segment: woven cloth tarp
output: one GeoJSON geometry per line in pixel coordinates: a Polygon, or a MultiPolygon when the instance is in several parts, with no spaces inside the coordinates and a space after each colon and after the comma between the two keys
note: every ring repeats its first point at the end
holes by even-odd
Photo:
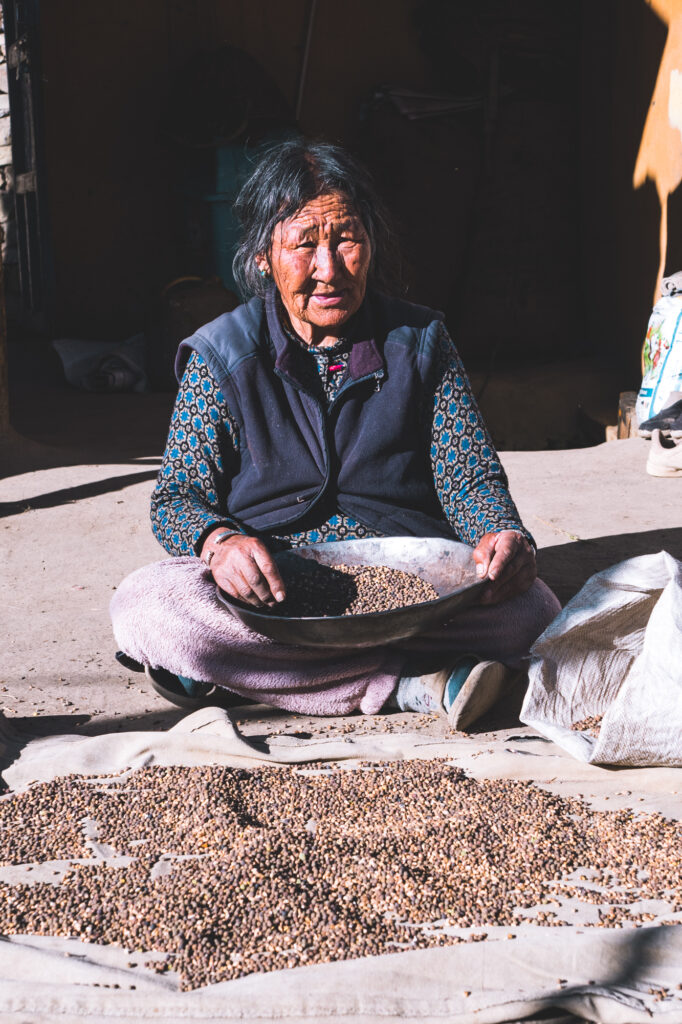
{"type": "MultiPolygon", "coordinates": [[[[258,1022],[314,1022],[338,1019],[350,1024],[403,1022],[473,1024],[520,1021],[540,1012],[556,1024],[575,1020],[619,1024],[656,1020],[682,1024],[682,926],[656,926],[621,929],[587,927],[581,911],[571,927],[548,929],[526,924],[514,928],[515,941],[507,941],[507,928],[489,927],[487,941],[258,974],[181,993],[177,978],[132,965],[127,950],[49,936],[13,936],[0,941],[0,1021],[15,1024],[99,1024],[107,1020],[258,1022]],[[669,993],[663,1002],[656,995],[665,988],[669,993]]],[[[14,790],[72,772],[83,776],[157,764],[222,765],[299,764],[309,761],[391,760],[446,757],[475,778],[529,780],[562,796],[581,796],[598,810],[630,808],[677,818],[682,770],[666,767],[612,771],[578,761],[527,728],[436,741],[417,732],[308,740],[279,736],[257,746],[241,735],[229,712],[207,708],[188,716],[168,732],[136,732],[26,739],[0,717],[0,754],[4,746],[5,780],[14,790]]]]}

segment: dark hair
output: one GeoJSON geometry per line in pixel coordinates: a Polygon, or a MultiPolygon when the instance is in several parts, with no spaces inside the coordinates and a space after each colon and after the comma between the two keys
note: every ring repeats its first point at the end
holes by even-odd
{"type": "Polygon", "coordinates": [[[261,277],[255,258],[262,253],[270,257],[272,236],[276,224],[293,216],[314,198],[333,192],[341,193],[352,204],[368,233],[372,248],[372,257],[367,284],[389,295],[401,289],[400,255],[396,236],[388,213],[367,170],[341,147],[323,142],[307,142],[301,139],[292,139],[268,148],[260,158],[253,172],[241,189],[234,205],[234,212],[242,227],[241,241],[233,262],[234,277],[244,297],[251,295],[264,295],[269,279],[261,277]]]}

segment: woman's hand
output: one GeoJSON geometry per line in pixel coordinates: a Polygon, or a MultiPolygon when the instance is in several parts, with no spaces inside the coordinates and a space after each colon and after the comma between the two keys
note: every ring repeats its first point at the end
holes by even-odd
{"type": "Polygon", "coordinates": [[[213,552],[209,568],[218,586],[233,598],[258,607],[265,605],[272,607],[285,599],[285,586],[274,560],[264,543],[257,538],[236,534],[217,544],[214,539],[225,531],[224,527],[215,530],[206,538],[201,551],[201,557],[205,562],[209,551],[213,552]]]}
{"type": "Polygon", "coordinates": [[[531,545],[524,535],[515,531],[507,530],[484,535],[474,551],[473,556],[479,576],[487,576],[488,585],[484,591],[480,600],[481,604],[497,604],[527,591],[537,577],[535,553],[531,545]]]}

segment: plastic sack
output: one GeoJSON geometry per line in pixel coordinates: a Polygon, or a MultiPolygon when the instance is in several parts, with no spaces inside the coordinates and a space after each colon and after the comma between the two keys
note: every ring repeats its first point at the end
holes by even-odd
{"type": "Polygon", "coordinates": [[[668,406],[670,396],[682,390],[682,272],[663,279],[661,291],[662,296],[652,310],[643,351],[644,375],[636,403],[636,414],[638,423],[642,423],[668,406]]]}
{"type": "Polygon", "coordinates": [[[532,647],[528,686],[520,719],[583,762],[633,766],[656,765],[682,766],[682,564],[664,551],[630,559],[592,576],[532,647]],[[596,736],[589,727],[571,728],[591,717],[604,715],[596,736]]]}

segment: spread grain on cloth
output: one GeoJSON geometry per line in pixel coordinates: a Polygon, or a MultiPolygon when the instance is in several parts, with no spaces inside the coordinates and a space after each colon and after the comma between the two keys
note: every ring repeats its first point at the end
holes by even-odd
{"type": "Polygon", "coordinates": [[[4,933],[56,935],[124,946],[137,956],[152,948],[167,954],[152,970],[177,972],[183,990],[251,974],[487,939],[487,927],[506,927],[512,940],[517,926],[572,927],[576,901],[597,910],[584,927],[623,927],[659,921],[662,926],[676,925],[682,906],[682,826],[657,815],[632,816],[626,812],[595,812],[579,801],[560,798],[529,783],[508,780],[474,781],[445,760],[362,763],[353,772],[327,763],[307,769],[147,768],[121,778],[65,779],[39,785],[0,805],[5,865],[34,865],[40,879],[0,881],[0,930],[4,933]],[[83,821],[117,857],[95,861],[83,835],[83,821]],[[58,823],[45,835],[45,822],[56,813],[58,823]],[[71,863],[50,872],[51,861],[71,863]]]}
{"type": "MultiPolygon", "coordinates": [[[[0,959],[0,1020],[99,1024],[113,1018],[216,1021],[299,1020],[341,1017],[352,1023],[418,1021],[422,1024],[517,1021],[553,1007],[557,1016],[620,1024],[660,1019],[675,1024],[682,1020],[680,912],[669,900],[676,885],[680,770],[655,768],[611,772],[580,763],[525,728],[452,739],[420,732],[349,735],[350,719],[327,720],[323,736],[308,740],[281,734],[282,718],[265,740],[250,742],[235,728],[236,715],[209,708],[186,717],[168,732],[49,737],[24,745],[5,722],[6,781],[24,794],[26,817],[35,824],[21,833],[25,848],[6,846],[15,864],[0,869],[0,880],[50,921],[42,935],[9,936],[0,959]],[[215,926],[234,928],[247,906],[261,946],[244,937],[243,962],[224,956],[226,970],[252,973],[182,992],[181,986],[221,976],[220,956],[211,958],[212,924],[205,894],[219,890],[227,871],[234,900],[215,926]],[[363,916],[370,921],[365,956],[315,964],[316,935],[338,936],[364,942],[363,916]],[[180,947],[181,927],[172,928],[172,907],[184,890],[184,928],[201,952],[198,974],[192,975],[189,946],[180,947]],[[330,917],[309,927],[314,887],[326,883],[330,890],[319,913],[330,917]],[[93,883],[116,897],[100,903],[103,916],[83,913],[93,883]],[[95,928],[128,929],[121,948],[96,941],[95,928]],[[286,880],[276,879],[278,848],[294,860],[286,880]],[[27,790],[29,780],[48,781],[73,771],[82,778],[27,790]],[[229,855],[230,841],[241,843],[246,854],[238,867],[229,855]],[[166,892],[168,923],[149,903],[166,892]],[[371,953],[377,939],[397,942],[396,952],[371,953]],[[119,908],[131,883],[138,888],[126,912],[119,908]],[[275,941],[287,942],[286,923],[291,943],[287,954],[273,952],[275,941]],[[262,919],[283,908],[279,927],[262,919]],[[308,939],[296,941],[299,915],[308,939]],[[370,890],[384,898],[373,911],[370,890]],[[106,780],[93,776],[136,769],[106,780]],[[71,938],[58,935],[60,918],[71,938]]],[[[16,814],[23,806],[13,797],[3,800],[3,813],[16,814]]]]}

